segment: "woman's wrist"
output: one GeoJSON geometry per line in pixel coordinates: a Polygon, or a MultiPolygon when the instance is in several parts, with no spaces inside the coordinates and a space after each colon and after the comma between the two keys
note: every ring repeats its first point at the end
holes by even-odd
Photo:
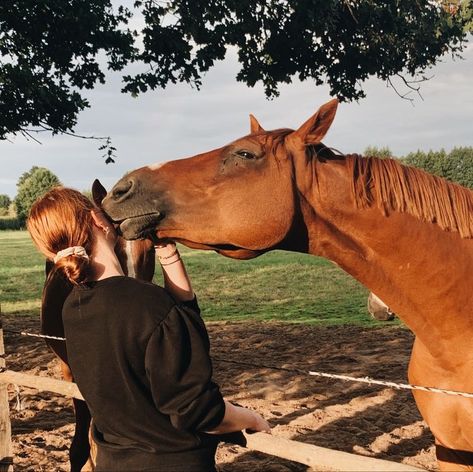
{"type": "Polygon", "coordinates": [[[175,257],[171,260],[165,260],[159,259],[160,265],[163,266],[167,266],[172,265],[180,261],[181,261],[181,257],[178,255],[179,256],[175,257]]]}
{"type": "Polygon", "coordinates": [[[220,424],[211,431],[206,431],[215,434],[220,434],[244,430],[256,432],[257,431],[270,432],[270,425],[257,412],[240,406],[234,405],[227,400],[224,400],[225,406],[225,414],[220,424]]]}
{"type": "Polygon", "coordinates": [[[164,266],[173,264],[177,262],[181,259],[178,249],[174,243],[170,243],[165,245],[159,246],[155,246],[156,255],[161,265],[164,266]]]}

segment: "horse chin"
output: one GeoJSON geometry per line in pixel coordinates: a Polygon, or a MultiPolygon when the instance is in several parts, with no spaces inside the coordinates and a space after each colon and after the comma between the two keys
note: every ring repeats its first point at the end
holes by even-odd
{"type": "Polygon", "coordinates": [[[151,232],[154,232],[157,225],[162,216],[158,212],[127,218],[119,223],[119,231],[124,238],[128,240],[133,240],[146,238],[151,232]]]}

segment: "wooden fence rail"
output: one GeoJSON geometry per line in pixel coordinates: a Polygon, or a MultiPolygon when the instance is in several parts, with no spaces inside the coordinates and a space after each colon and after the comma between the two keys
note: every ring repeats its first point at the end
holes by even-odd
{"type": "Polygon", "coordinates": [[[251,450],[261,452],[310,466],[315,471],[383,472],[426,471],[422,469],[404,464],[358,455],[317,446],[262,433],[248,434],[244,433],[247,441],[246,447],[251,450]]]}
{"type": "MultiPolygon", "coordinates": [[[[263,433],[245,434],[241,445],[250,450],[261,452],[296,462],[304,464],[318,471],[345,471],[388,472],[421,471],[422,469],[407,465],[338,451],[303,443],[263,433]]],[[[76,384],[47,377],[37,376],[7,370],[0,373],[0,385],[13,384],[56,393],[68,397],[83,398],[76,384]]]]}
{"type": "Polygon", "coordinates": [[[48,391],[68,397],[73,398],[84,399],[75,383],[70,382],[49,377],[39,376],[27,374],[10,370],[0,372],[0,384],[10,384],[33,388],[42,391],[48,391]]]}

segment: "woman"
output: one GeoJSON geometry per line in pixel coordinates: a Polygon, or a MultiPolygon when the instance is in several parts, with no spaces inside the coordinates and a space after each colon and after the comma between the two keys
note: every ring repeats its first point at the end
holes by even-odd
{"type": "Polygon", "coordinates": [[[261,416],[250,410],[235,406],[223,399],[217,385],[212,382],[212,367],[209,355],[209,341],[190,282],[174,243],[157,246],[156,251],[164,273],[165,288],[124,276],[114,250],[117,236],[114,227],[103,213],[78,191],[65,188],[54,188],[37,201],[31,209],[27,225],[33,240],[41,252],[56,265],[75,286],[64,305],[63,318],[69,363],[77,384],[92,413],[94,438],[98,446],[97,471],[141,471],[206,472],[215,470],[215,452],[219,434],[246,429],[269,432],[269,425],[261,416]]]}

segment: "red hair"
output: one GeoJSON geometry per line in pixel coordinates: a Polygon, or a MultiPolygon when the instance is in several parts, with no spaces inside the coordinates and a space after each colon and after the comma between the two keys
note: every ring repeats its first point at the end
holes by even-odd
{"type": "MultiPolygon", "coordinates": [[[[89,255],[92,249],[93,239],[93,222],[91,211],[95,208],[92,202],[80,192],[72,189],[61,187],[56,187],[49,191],[37,200],[31,208],[27,222],[27,228],[36,246],[48,259],[53,260],[57,252],[73,246],[82,246],[89,255]]],[[[85,281],[90,270],[88,259],[77,255],[71,255],[60,258],[55,264],[73,284],[79,284],[85,281]]]]}

